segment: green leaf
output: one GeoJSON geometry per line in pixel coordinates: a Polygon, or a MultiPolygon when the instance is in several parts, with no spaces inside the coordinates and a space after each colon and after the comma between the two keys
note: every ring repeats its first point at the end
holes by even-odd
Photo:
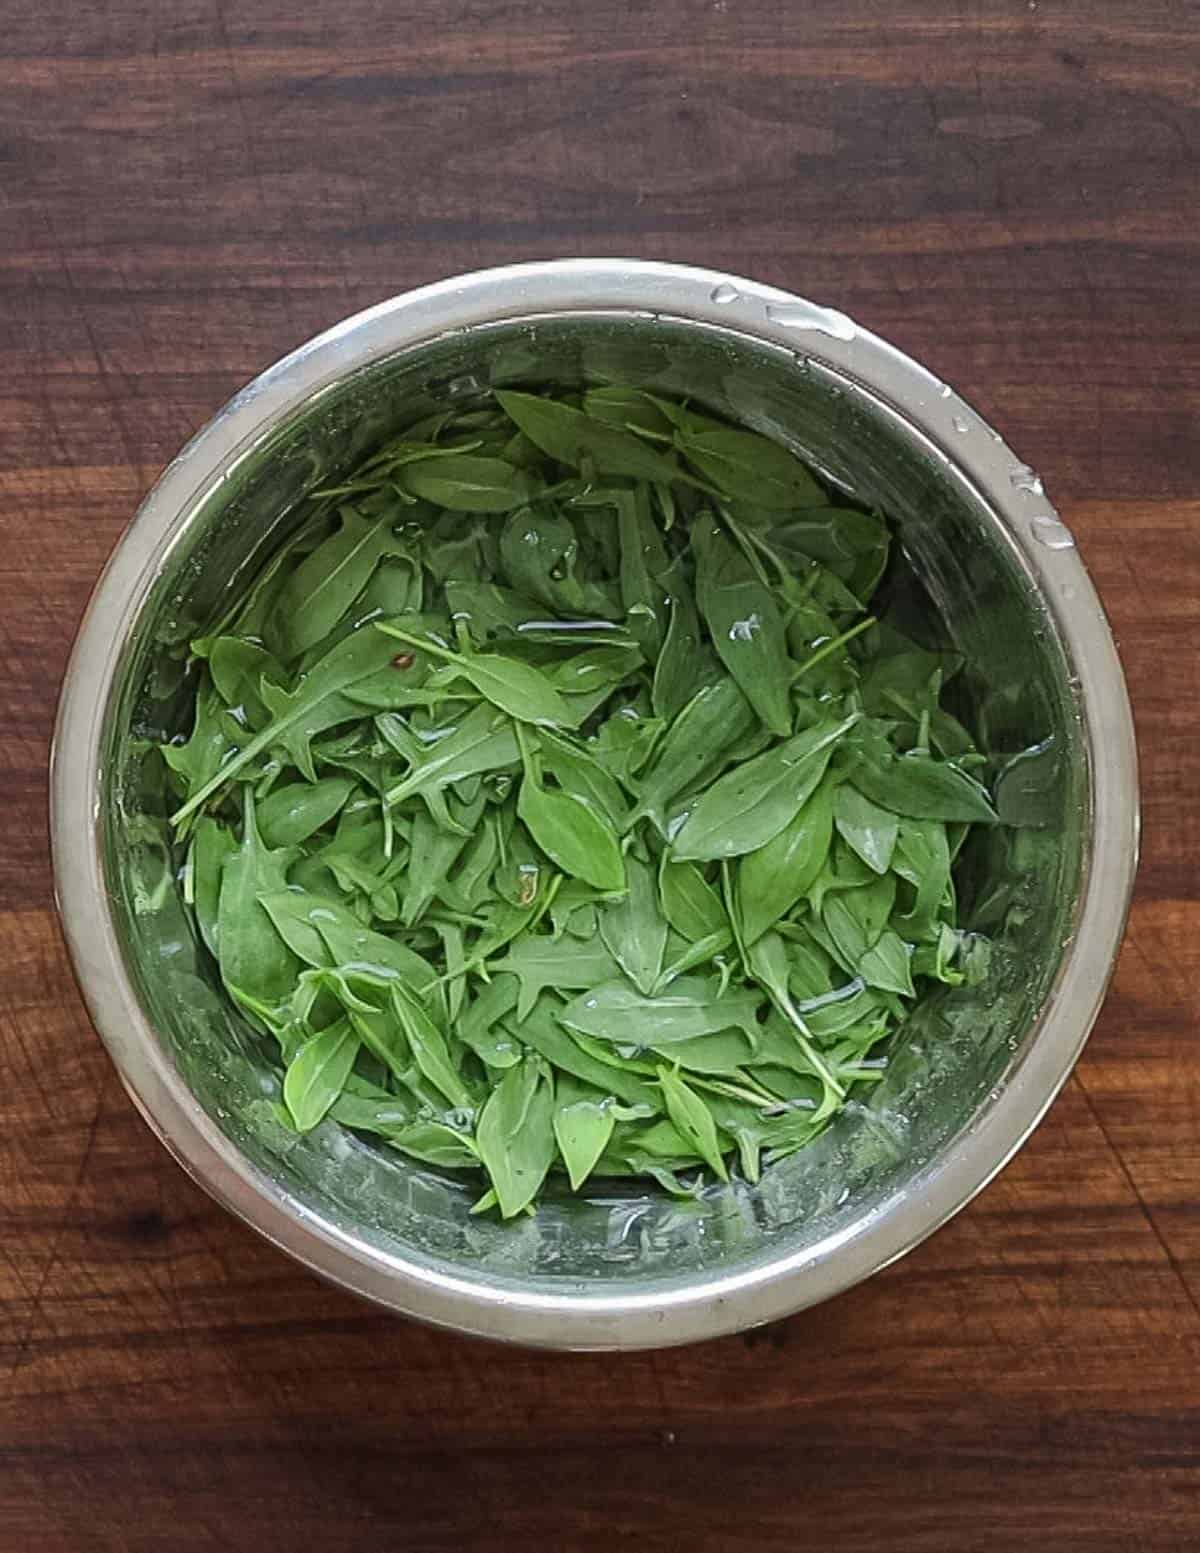
{"type": "Polygon", "coordinates": [[[389,805],[395,806],[414,796],[442,789],[476,774],[512,768],[519,762],[520,752],[512,719],[490,705],[479,705],[466,715],[451,734],[428,747],[414,763],[406,777],[387,791],[385,797],[389,805]]]}
{"type": "Polygon", "coordinates": [[[984,788],[974,779],[950,763],[936,760],[926,755],[904,754],[877,761],[861,760],[853,770],[853,784],[867,797],[895,814],[914,819],[995,823],[997,817],[984,788]]]}
{"type": "Polygon", "coordinates": [[[567,1169],[572,1189],[578,1191],[588,1178],[611,1138],[616,1120],[614,1109],[603,1093],[567,1075],[560,1075],[556,1082],[556,1105],[553,1121],[554,1132],[560,1155],[567,1169]]]}
{"type": "MultiPolygon", "coordinates": [[[[541,504],[534,511],[518,510],[506,519],[500,535],[499,552],[505,580],[517,591],[541,602],[554,615],[581,618],[589,635],[596,635],[605,621],[617,628],[622,616],[617,584],[612,580],[579,579],[580,547],[577,532],[566,514],[541,504]]],[[[622,640],[629,641],[628,633],[622,627],[622,640]]]]}
{"type": "Polygon", "coordinates": [[[520,997],[515,1007],[518,1021],[527,1019],[544,988],[565,989],[584,989],[620,974],[620,968],[607,948],[601,943],[582,944],[566,939],[530,935],[522,937],[510,946],[503,958],[491,962],[489,972],[504,972],[516,977],[520,985],[520,997]]]}
{"type": "Polygon", "coordinates": [[[214,639],[209,650],[209,668],[215,688],[240,724],[257,729],[266,720],[266,710],[260,694],[260,686],[264,679],[276,685],[282,684],[285,675],[277,660],[259,644],[235,636],[225,635],[214,639]]]}
{"type": "Polygon", "coordinates": [[[649,490],[641,484],[631,492],[617,492],[612,498],[617,511],[620,548],[619,576],[622,602],[630,629],[650,662],[656,660],[663,641],[664,588],[654,579],[667,569],[667,556],[652,517],[649,490]]]}
{"type": "Polygon", "coordinates": [[[348,1020],[341,1020],[306,1041],[287,1067],[283,1086],[284,1101],[298,1131],[307,1132],[319,1123],[339,1096],[354,1065],[361,1043],[348,1020]]]}
{"type": "Polygon", "coordinates": [[[744,1076],[740,1070],[754,1059],[756,1043],[741,1030],[733,1029],[715,1034],[673,1043],[656,1043],[650,1046],[649,1051],[686,1071],[705,1076],[722,1076],[734,1079],[744,1076]]]}
{"type": "Polygon", "coordinates": [[[449,577],[444,584],[447,605],[452,622],[465,622],[475,644],[491,643],[503,639],[506,644],[517,638],[527,624],[541,619],[541,607],[538,602],[494,583],[465,581],[449,577]]]}
{"type": "Polygon", "coordinates": [[[509,1219],[524,1209],[535,1197],[553,1161],[555,1149],[553,1084],[543,1060],[532,1055],[506,1071],[485,1103],[476,1126],[476,1146],[491,1181],[502,1216],[509,1219]]]}
{"type": "MultiPolygon", "coordinates": [[[[628,889],[623,899],[604,905],[599,912],[599,930],[601,938],[613,958],[641,992],[651,996],[660,975],[667,937],[668,923],[660,911],[654,872],[650,865],[631,855],[624,860],[628,889]]],[[[600,976],[580,985],[588,986],[606,978],[600,976]]]]}
{"type": "Polygon", "coordinates": [[[822,908],[821,920],[847,970],[856,973],[861,958],[876,942],[891,912],[895,894],[895,877],[888,874],[861,888],[839,891],[826,897],[822,908]]]}
{"type": "Polygon", "coordinates": [[[540,1053],[559,1071],[568,1073],[604,1092],[613,1094],[629,1105],[646,1104],[657,1110],[655,1091],[634,1067],[607,1050],[603,1058],[586,1050],[559,1022],[550,999],[542,996],[529,1016],[516,1027],[516,1035],[520,1042],[540,1053]]]}
{"type": "Polygon", "coordinates": [[[661,1065],[658,1069],[658,1079],[663,1091],[669,1117],[681,1136],[709,1165],[721,1181],[728,1181],[728,1171],[724,1161],[716,1126],[712,1114],[701,1098],[691,1089],[677,1073],[661,1065]]]}
{"type": "Polygon", "coordinates": [[[636,704],[628,704],[621,707],[602,722],[588,745],[590,753],[616,779],[629,789],[635,789],[639,774],[655,751],[663,731],[663,725],[659,719],[642,715],[636,704]]]}
{"type": "Polygon", "coordinates": [[[268,626],[268,644],[287,662],[321,641],[339,623],[366,586],[379,562],[387,555],[404,555],[410,544],[395,534],[393,527],[394,514],[372,520],[346,505],[339,510],[340,529],[311,552],[293,571],[278,596],[268,626]]]}
{"type": "Polygon", "coordinates": [[[568,698],[593,697],[601,692],[610,693],[621,685],[633,680],[644,661],[640,649],[633,645],[620,644],[597,646],[573,655],[554,666],[549,675],[556,688],[568,698]]]}
{"type": "Polygon", "coordinates": [[[748,949],[747,969],[754,976],[793,1030],[793,1038],[812,1072],[817,1075],[825,1086],[825,1097],[818,1114],[830,1114],[844,1095],[844,1088],[814,1045],[810,1028],[791,997],[789,985],[790,968],[785,943],[777,932],[767,932],[748,949]]]}
{"type": "Polygon", "coordinates": [[[873,946],[861,955],[857,963],[858,974],[868,986],[910,997],[916,996],[911,975],[909,946],[892,929],[885,929],[873,946]]]}
{"type": "Polygon", "coordinates": [[[898,925],[905,933],[919,939],[928,936],[950,887],[951,859],[945,825],[940,822],[903,819],[901,823],[892,862],[893,870],[915,889],[915,895],[910,912],[898,919],[898,925]]]}
{"type": "Polygon", "coordinates": [[[626,1047],[659,1046],[735,1028],[744,1030],[753,1040],[757,1031],[757,1015],[761,1000],[755,992],[744,991],[720,993],[710,982],[697,978],[681,977],[659,996],[647,997],[623,982],[606,982],[575,998],[558,1016],[570,1029],[626,1047]]]}
{"type": "Polygon", "coordinates": [[[529,502],[536,489],[536,483],[524,472],[503,459],[465,454],[408,462],[400,472],[400,484],[412,495],[451,510],[469,512],[502,513],[529,502]]]}
{"type": "Polygon", "coordinates": [[[312,966],[353,965],[388,980],[398,977],[409,987],[419,991],[435,982],[435,971],[421,955],[399,940],[366,928],[341,903],[289,888],[283,891],[261,893],[258,899],[279,932],[299,957],[312,966]]]}
{"type": "Polygon", "coordinates": [[[784,621],[770,590],[761,582],[744,554],[721,533],[710,519],[697,524],[692,542],[697,551],[697,600],[717,653],[763,722],[777,736],[786,737],[792,730],[791,689],[793,666],[789,657],[784,621]]]}
{"type": "Polygon", "coordinates": [[[352,779],[343,777],[329,777],[313,783],[301,782],[275,789],[258,807],[258,820],[260,832],[266,844],[273,847],[293,847],[307,841],[333,819],[343,807],[356,785],[352,779]]]}
{"type": "Polygon", "coordinates": [[[362,1096],[345,1089],[334,1102],[327,1114],[332,1120],[353,1128],[387,1137],[408,1124],[413,1119],[413,1105],[409,1099],[383,1092],[380,1096],[362,1096]]]}
{"type": "Polygon", "coordinates": [[[653,989],[654,995],[659,995],[681,976],[690,971],[704,966],[724,953],[735,940],[730,928],[726,926],[691,942],[676,939],[674,946],[669,939],[667,961],[653,989]]]}
{"type": "Polygon", "coordinates": [[[473,1104],[473,1097],[453,1065],[444,1037],[423,1005],[399,982],[391,985],[392,1007],[404,1031],[418,1066],[424,1075],[441,1093],[452,1106],[470,1108],[473,1104]]]}
{"type": "Polygon", "coordinates": [[[479,1151],[470,1137],[444,1124],[431,1120],[417,1120],[387,1133],[387,1144],[412,1157],[440,1168],[478,1168],[480,1161],[479,1151]]]}
{"type": "Polygon", "coordinates": [[[652,688],[652,701],[655,713],[667,721],[674,719],[704,683],[714,683],[720,674],[713,672],[714,660],[710,650],[702,645],[701,629],[691,586],[677,564],[658,578],[660,590],[666,594],[668,614],[664,641],[655,665],[652,688]]]}
{"type": "Polygon", "coordinates": [[[472,832],[480,821],[485,805],[482,794],[474,803],[466,805],[452,798],[447,808],[459,829],[447,831],[436,823],[428,813],[420,812],[414,816],[410,838],[410,851],[406,872],[406,885],[400,916],[405,925],[410,928],[419,921],[442,887],[451,869],[469,843],[472,832]]]}
{"type": "Polygon", "coordinates": [[[466,679],[485,698],[510,716],[525,722],[558,725],[571,723],[571,715],[567,704],[546,675],[533,665],[496,654],[466,655],[454,652],[388,624],[379,623],[377,628],[388,635],[453,666],[456,675],[466,679]]]}
{"type": "Polygon", "coordinates": [[[197,823],[192,843],[191,858],[193,904],[202,941],[214,956],[219,956],[219,901],[223,868],[226,860],[238,847],[234,835],[225,827],[207,815],[197,823]]]}
{"type": "Polygon", "coordinates": [[[831,776],[825,777],[782,830],[763,846],[743,856],[738,866],[736,894],[744,941],[751,944],[789,912],[811,887],[827,858],[832,834],[835,785],[831,776]]]}
{"type": "Polygon", "coordinates": [[[685,939],[695,942],[729,931],[727,914],[718,894],[705,880],[701,871],[693,863],[677,861],[668,853],[664,853],[660,864],[659,889],[663,913],[670,925],[685,939]]]}
{"type": "Polygon", "coordinates": [[[858,718],[854,715],[840,721],[826,720],[734,768],[701,795],[674,836],[671,847],[675,858],[699,860],[739,856],[765,846],[792,820],[820,782],[834,748],[858,718]]]}
{"type": "Polygon", "coordinates": [[[381,633],[365,629],[341,640],[302,677],[291,692],[278,691],[264,682],[262,692],[272,714],[272,721],[213,775],[190,793],[188,800],[170,819],[177,827],[222,786],[273,745],[284,744],[307,775],[312,775],[308,747],[313,735],[360,715],[362,710],[349,701],[342,692],[389,664],[394,648],[381,633]]]}
{"type": "Polygon", "coordinates": [[[515,976],[501,974],[482,986],[460,1017],[454,1033],[488,1068],[503,1069],[514,1065],[521,1059],[522,1049],[519,1043],[511,1038],[500,1022],[516,1007],[519,995],[519,983],[515,976]]]}
{"type": "Polygon", "coordinates": [[[226,858],[222,870],[217,919],[217,943],[222,980],[265,1002],[277,1001],[287,994],[299,969],[296,959],[260,903],[261,894],[285,887],[287,869],[294,855],[290,850],[271,851],[265,848],[258,833],[252,789],[247,785],[243,791],[243,836],[237,849],[226,858]]]}
{"type": "Polygon", "coordinates": [[[675,719],[655,751],[654,757],[639,784],[641,794],[626,824],[626,831],[640,818],[649,817],[660,830],[665,830],[667,808],[674,799],[697,784],[708,770],[721,764],[727,751],[742,741],[756,724],[754,712],[733,679],[723,676],[716,684],[704,686],[675,719]]]}
{"type": "Polygon", "coordinates": [[[795,455],[768,438],[740,429],[719,426],[703,431],[680,430],[676,434],[676,444],[687,460],[704,476],[732,496],[742,497],[765,508],[788,509],[822,505],[827,499],[819,484],[795,455]]]}
{"type": "Polygon", "coordinates": [[[472,911],[484,903],[492,894],[490,879],[499,855],[498,822],[485,814],[463,855],[461,862],[450,879],[443,881],[438,892],[445,901],[454,900],[461,903],[461,909],[472,911]]]}
{"type": "Polygon", "coordinates": [[[614,385],[587,389],[583,398],[583,412],[592,419],[615,428],[636,433],[651,441],[669,444],[673,438],[673,422],[651,395],[636,389],[614,385]]]}
{"type": "Polygon", "coordinates": [[[531,441],[557,462],[578,469],[587,460],[598,474],[669,482],[679,478],[680,472],[673,459],[655,452],[636,436],[594,420],[583,412],[564,404],[530,394],[512,391],[497,391],[495,396],[507,415],[531,441]]]}
{"type": "MultiPolygon", "coordinates": [[[[159,745],[163,759],[171,770],[182,779],[188,793],[217,785],[225,762],[236,753],[237,747],[230,739],[224,709],[220,697],[209,682],[198,693],[192,731],[186,742],[159,745]]],[[[198,805],[188,805],[188,813],[198,805]]]]}
{"type": "Polygon", "coordinates": [[[838,832],[857,855],[875,872],[882,875],[888,871],[899,831],[899,819],[895,814],[874,803],[851,784],[842,784],[837,790],[834,801],[834,816],[838,832]]]}
{"type": "Polygon", "coordinates": [[[598,812],[617,830],[621,827],[627,815],[628,806],[617,782],[585,745],[581,747],[551,734],[543,733],[538,736],[543,769],[565,790],[572,792],[598,812]]]}
{"type": "Polygon", "coordinates": [[[625,869],[619,842],[611,823],[585,801],[565,791],[550,790],[541,785],[529,758],[525,756],[525,775],[518,795],[517,813],[536,843],[564,873],[584,880],[601,890],[622,890],[625,886],[625,869]]]}

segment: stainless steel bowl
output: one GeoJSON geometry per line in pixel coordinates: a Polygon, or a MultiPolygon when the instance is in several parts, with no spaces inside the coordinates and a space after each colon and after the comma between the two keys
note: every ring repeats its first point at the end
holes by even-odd
{"type": "Polygon", "coordinates": [[[84,997],[134,1102],[177,1160],[226,1206],[313,1270],[401,1313],[486,1336],[554,1347],[625,1348],[685,1342],[772,1320],[834,1294],[891,1262],[958,1210],[1000,1169],[1038,1121],[1075,1062],[1104,994],[1128,907],[1137,843],[1135,750],[1126,692],[1108,628],[1072,541],[1034,476],[962,400],[928,372],[840,314],[736,277],[669,265],[604,260],[524,265],[460,277],[391,300],[341,323],[266,371],[227,405],[163,474],[111,559],[83,621],[63,692],[53,762],[53,836],[59,905],[84,997]],[[814,1146],[767,1170],[760,1185],[717,1187],[692,1203],[606,1183],[578,1199],[553,1194],[534,1217],[507,1226],[468,1216],[471,1190],[326,1124],[299,1139],[275,1119],[276,1081],[257,1040],[226,1005],[183,910],[165,828],[161,764],[151,746],[186,721],[185,647],[287,534],[303,493],[348,465],[383,434],[442,403],[469,403],[492,384],[613,379],[686,394],[790,444],[838,485],[891,514],[946,630],[968,656],[971,716],[991,754],[1006,762],[998,802],[1010,821],[974,844],[964,894],[971,921],[997,940],[992,977],[983,988],[950,989],[922,1004],[899,1041],[885,1081],[814,1146]]]}

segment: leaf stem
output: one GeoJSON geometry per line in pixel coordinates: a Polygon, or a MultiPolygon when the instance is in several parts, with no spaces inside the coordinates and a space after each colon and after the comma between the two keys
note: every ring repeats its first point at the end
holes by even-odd
{"type": "Polygon", "coordinates": [[[832,653],[842,647],[877,623],[875,616],[870,616],[823,644],[797,667],[792,677],[794,683],[807,672],[832,653]]]}
{"type": "Polygon", "coordinates": [[[454,652],[431,641],[427,638],[422,638],[382,622],[375,621],[374,628],[418,650],[422,651],[456,665],[462,661],[463,654],[454,652]]]}

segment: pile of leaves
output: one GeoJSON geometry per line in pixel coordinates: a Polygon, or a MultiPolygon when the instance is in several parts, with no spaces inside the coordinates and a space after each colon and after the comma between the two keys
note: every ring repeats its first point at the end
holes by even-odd
{"type": "Polygon", "coordinates": [[[883,518],[833,500],[799,459],[768,439],[641,390],[606,386],[570,396],[497,391],[486,407],[432,417],[381,448],[338,487],[317,493],[298,532],[211,635],[193,644],[198,689],[191,737],[162,747],[176,790],[185,897],[232,1000],[278,1047],[284,1117],[301,1131],[330,1118],[435,1166],[487,1173],[478,1208],[520,1214],[556,1169],[578,1190],[590,1177],[643,1175],[678,1193],[737,1167],[747,1178],[814,1139],[855,1091],[881,1077],[880,1047],[930,980],[953,984],[985,973],[986,944],[958,930],[952,864],[970,825],[995,821],[971,736],[939,703],[955,658],[919,648],[867,612],[889,558],[883,518]]]}

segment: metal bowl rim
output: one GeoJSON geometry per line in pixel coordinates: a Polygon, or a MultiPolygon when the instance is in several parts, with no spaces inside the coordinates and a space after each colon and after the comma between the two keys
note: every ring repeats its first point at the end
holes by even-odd
{"type": "Polygon", "coordinates": [[[1071,1072],[1103,1000],[1124,928],[1136,865],[1138,834],[1136,751],[1128,697],[1111,633],[1080,558],[1053,509],[1015,456],[963,399],[904,354],[839,314],[782,291],[721,272],[657,262],[580,259],[516,265],[459,276],[387,300],[339,323],[295,350],[246,386],[185,447],[145,498],[98,581],[79,630],[61,694],[51,758],[51,826],[56,896],[72,961],[89,1011],[137,1108],[174,1157],[221,1203],[313,1271],[397,1312],[473,1334],[546,1347],[627,1349],[701,1340],[780,1318],[855,1284],[906,1253],[966,1204],[1023,1144],[1071,1072]],[[720,1276],[699,1275],[644,1293],[549,1292],[448,1273],[380,1251],[312,1213],[243,1157],[192,1097],[140,1006],[121,953],[103,876],[99,842],[102,735],[121,647],[171,549],[212,488],[238,460],[319,394],[360,368],[444,333],[534,315],[597,312],[662,315],[728,330],[820,362],[876,393],[925,436],[984,497],[1040,589],[1074,671],[1091,779],[1090,842],[1075,929],[1052,993],[1008,1082],[926,1169],[871,1216],[811,1246],[720,1276]]]}

